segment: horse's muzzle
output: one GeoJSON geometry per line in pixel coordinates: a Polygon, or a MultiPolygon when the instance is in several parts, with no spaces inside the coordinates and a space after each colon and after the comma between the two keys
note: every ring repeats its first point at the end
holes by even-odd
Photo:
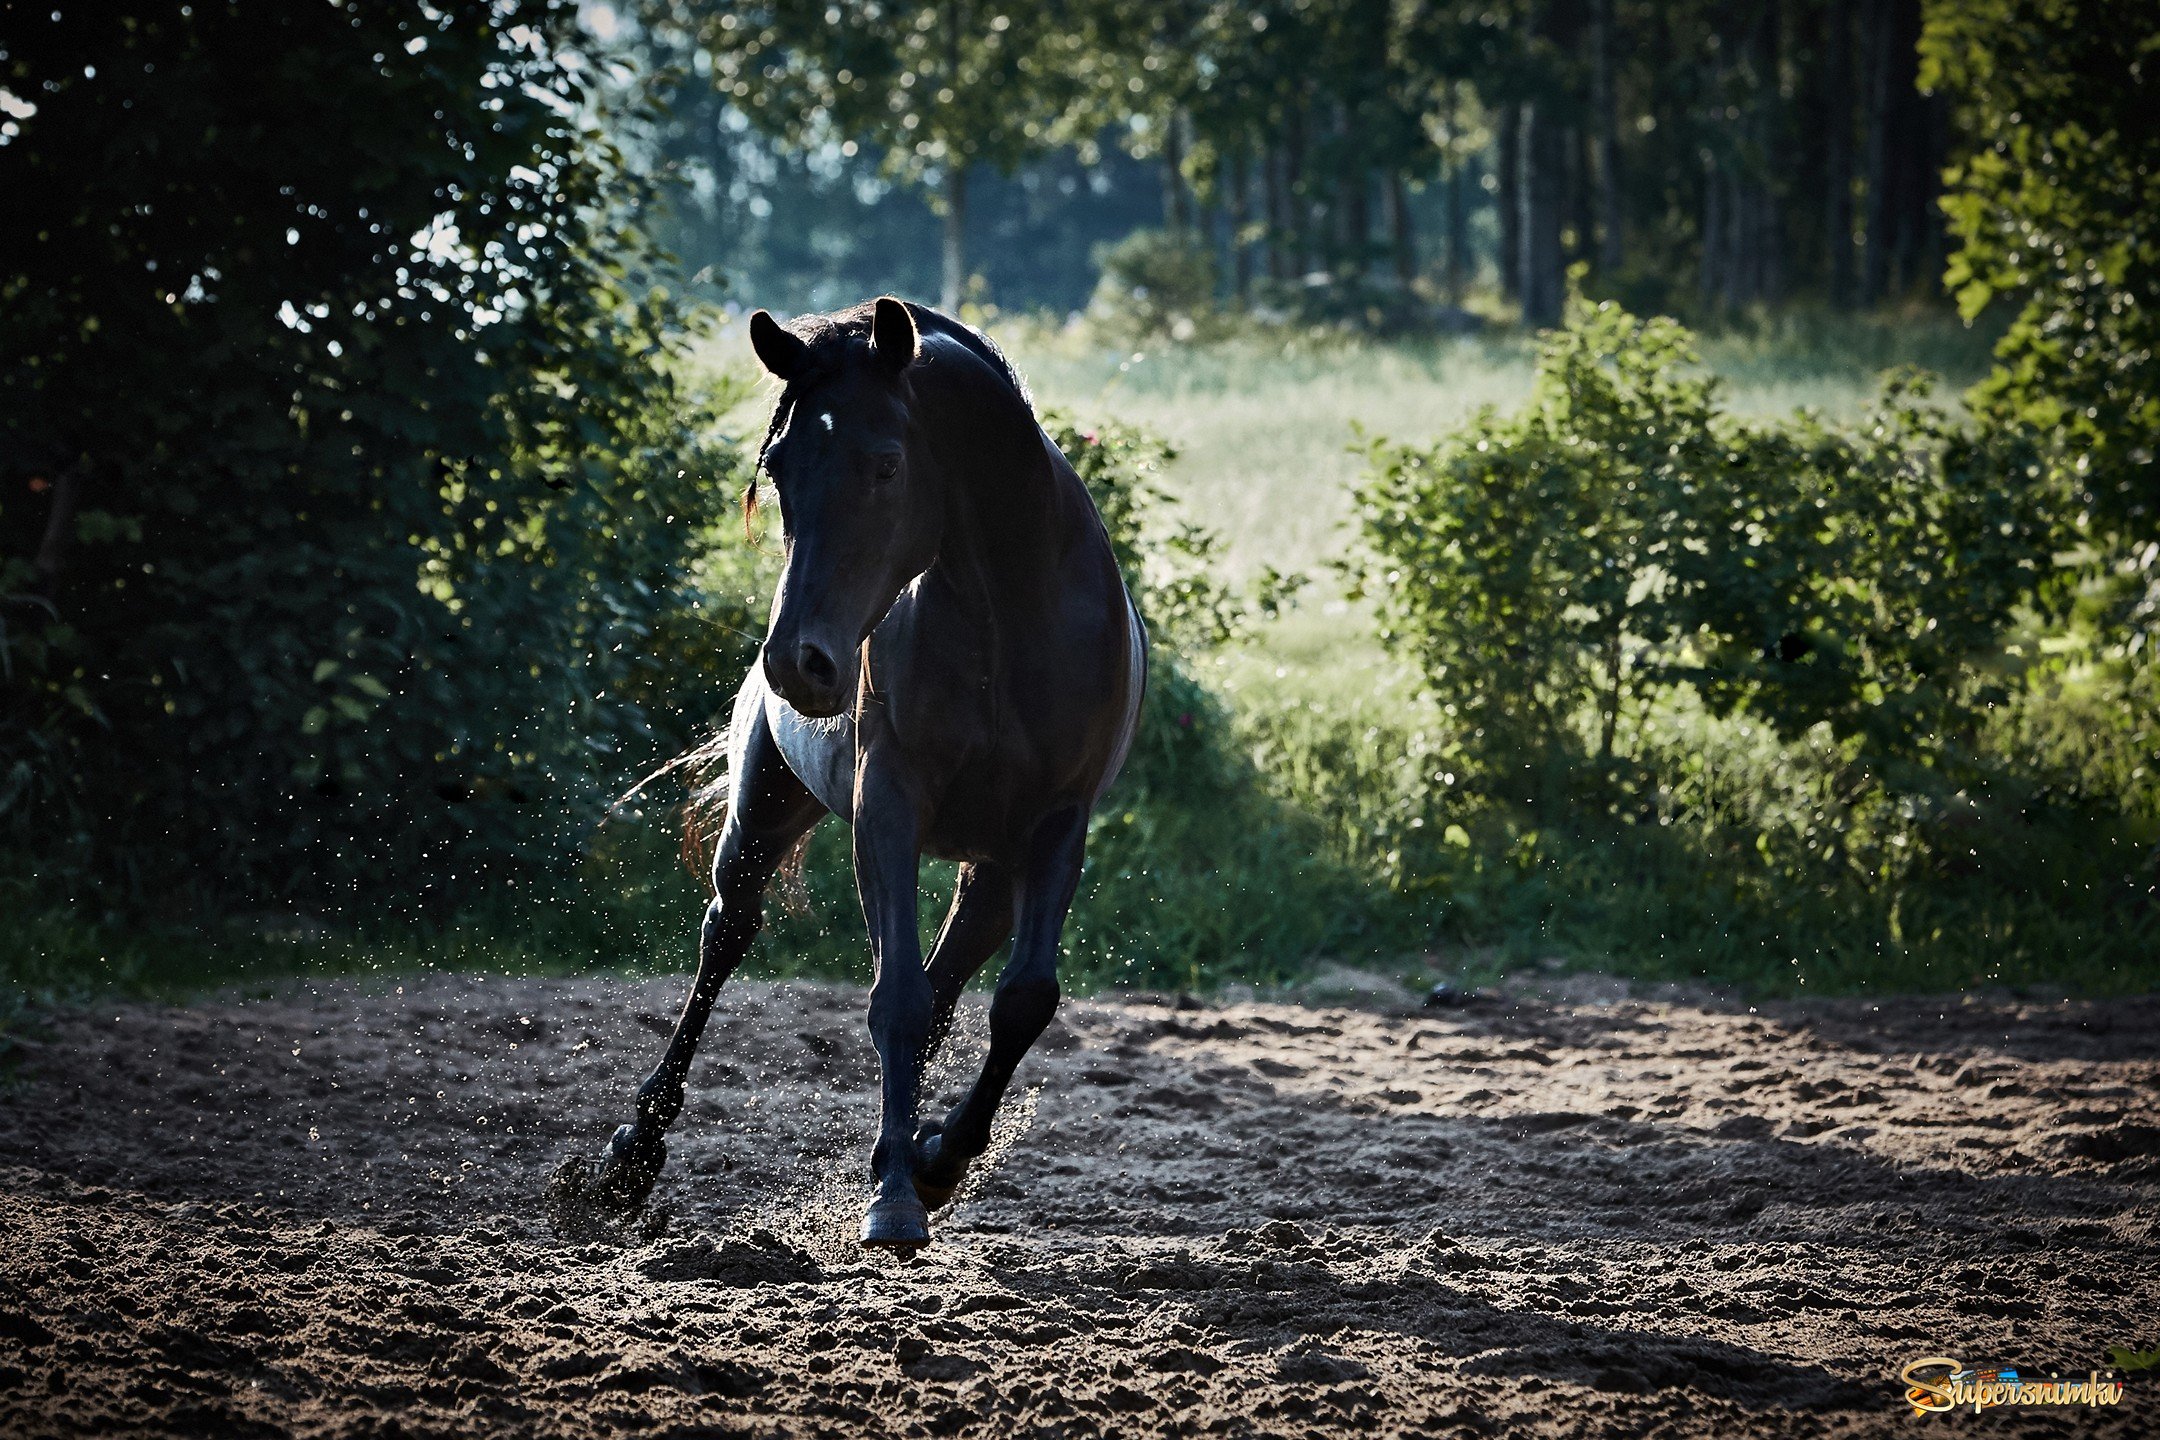
{"type": "Polygon", "coordinates": [[[792,647],[767,642],[761,653],[765,678],[776,694],[798,712],[814,719],[840,714],[848,705],[852,678],[827,648],[807,639],[796,642],[792,647]]]}

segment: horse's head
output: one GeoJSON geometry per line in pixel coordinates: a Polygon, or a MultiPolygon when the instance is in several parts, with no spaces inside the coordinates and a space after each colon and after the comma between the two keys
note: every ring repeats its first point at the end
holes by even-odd
{"type": "Polygon", "coordinates": [[[763,460],[781,507],[785,563],[762,653],[763,672],[774,691],[805,716],[829,716],[846,709],[855,698],[861,645],[904,589],[936,559],[943,507],[928,490],[934,479],[910,424],[908,368],[917,359],[920,337],[905,304],[886,296],[875,303],[867,338],[846,328],[817,331],[809,341],[760,310],[750,318],[750,338],[762,365],[788,386],[763,460]]]}

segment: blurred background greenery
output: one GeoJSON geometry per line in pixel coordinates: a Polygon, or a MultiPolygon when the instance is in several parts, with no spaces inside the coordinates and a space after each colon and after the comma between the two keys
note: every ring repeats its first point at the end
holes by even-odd
{"type": "MultiPolygon", "coordinates": [[[[748,305],[802,312],[890,290],[959,310],[1010,349],[1104,509],[1160,647],[1144,742],[1096,821],[1067,971],[1075,985],[1276,983],[1341,960],[1431,979],[1544,961],[1770,993],[2005,986],[2109,992],[2160,981],[2160,690],[2150,652],[2160,605],[2160,245],[2150,181],[2160,157],[2154,17],[2070,0],[1432,3],[911,3],[66,4],[0,15],[0,755],[1,1008],[111,985],[153,989],[310,970],[680,968],[704,885],[675,858],[671,795],[617,796],[715,724],[755,651],[777,559],[734,509],[767,402],[736,323],[748,305]]],[[[754,961],[769,971],[860,974],[865,960],[842,831],[828,826],[754,961]]]]}

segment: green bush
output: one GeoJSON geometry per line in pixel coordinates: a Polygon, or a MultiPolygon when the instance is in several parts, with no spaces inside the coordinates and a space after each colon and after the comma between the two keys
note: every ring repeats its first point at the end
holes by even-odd
{"type": "Polygon", "coordinates": [[[1921,377],[1897,377],[1859,429],[1835,430],[1804,414],[1786,422],[1744,422],[1720,410],[1717,380],[1697,371],[1689,337],[1676,325],[1574,299],[1567,326],[1543,345],[1529,402],[1511,417],[1488,410],[1432,447],[1373,440],[1360,504],[1365,553],[1355,584],[1375,602],[1384,638],[1413,657],[1454,729],[1471,786],[1518,799],[1557,765],[1577,784],[1594,772],[1630,803],[1656,778],[1644,769],[1644,735],[1663,698],[1684,685],[1716,716],[1752,715],[1790,739],[1823,725],[1867,775],[1955,763],[1987,705],[2001,700],[1997,640],[2049,557],[2023,454],[1985,448],[1928,406],[1921,377]]]}
{"type": "Polygon", "coordinates": [[[1456,941],[1576,953],[1652,977],[1710,976],[1760,987],[1933,988],[2054,978],[2102,988],[2151,980],[2154,811],[2139,800],[2151,734],[2087,686],[2074,702],[2026,687],[2019,656],[2035,649],[2022,608],[2050,561],[2032,454],[2020,444],[1967,432],[1927,405],[1918,377],[1895,377],[1858,427],[1730,417],[1678,326],[1580,302],[1542,351],[1530,401],[1513,416],[1491,411],[1430,447],[1374,441],[1361,501],[1364,549],[1352,575],[1375,606],[1385,639],[1417,667],[1426,695],[1409,715],[1300,714],[1266,723],[1269,760],[1338,854],[1377,872],[1456,941]],[[2097,748],[2080,735],[2103,713],[2118,740],[2097,748]]]}
{"type": "Polygon", "coordinates": [[[2152,224],[2155,175],[2160,173],[2160,109],[2153,101],[2154,28],[2149,10],[2139,17],[2089,0],[1969,0],[1929,6],[1921,49],[1923,86],[1947,92],[1971,146],[1949,173],[1944,207],[1957,243],[1944,279],[1968,321],[2003,299],[2017,310],[1997,350],[1997,368],[1971,398],[1985,424],[2032,437],[2045,454],[2076,539],[2094,541],[2136,579],[2123,596],[2132,634],[2149,638],[2160,621],[2150,590],[2160,576],[2160,469],[2153,452],[2160,426],[2160,237],[2152,224]]]}
{"type": "Polygon", "coordinates": [[[152,901],[165,910],[284,902],[420,908],[497,876],[565,866],[621,767],[670,743],[656,700],[715,669],[681,590],[696,520],[732,487],[737,459],[674,377],[673,353],[691,316],[652,279],[657,262],[629,223],[644,189],[595,124],[575,5],[559,0],[437,7],[411,2],[354,7],[75,7],[8,38],[5,83],[37,106],[0,154],[10,213],[0,276],[0,825],[14,871],[49,896],[152,901]]]}

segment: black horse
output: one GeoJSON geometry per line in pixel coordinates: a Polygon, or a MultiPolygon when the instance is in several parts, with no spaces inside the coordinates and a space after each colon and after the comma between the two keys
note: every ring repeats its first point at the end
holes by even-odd
{"type": "Polygon", "coordinates": [[[1120,769],[1135,731],[1146,678],[1146,639],[1098,514],[1078,475],[1038,424],[1025,388],[1001,353],[976,330],[893,298],[782,326],[763,310],[750,317],[750,340],[762,364],[784,384],[759,465],[779,497],[786,559],[759,665],[743,681],[727,735],[727,798],[695,981],[663,1059],[637,1091],[636,1119],[615,1132],[588,1195],[607,1209],[641,1207],[666,1159],[665,1132],[681,1111],[690,1064],[720,987],[760,927],[763,892],[789,854],[829,812],[852,824],[854,864],[874,961],[868,1024],[882,1070],[882,1117],[871,1163],[876,1186],[860,1231],[863,1245],[914,1248],[929,1241],[928,1211],[944,1204],[989,1142],[992,1119],[1019,1062],[1056,1011],[1059,939],[1081,870],[1089,812],[1120,769]],[[1010,936],[1014,944],[991,1001],[989,1054],[971,1091],[941,1122],[917,1123],[918,1088],[965,985],[1010,936]],[[957,892],[926,967],[918,938],[918,864],[925,853],[960,862],[957,892]]]}

